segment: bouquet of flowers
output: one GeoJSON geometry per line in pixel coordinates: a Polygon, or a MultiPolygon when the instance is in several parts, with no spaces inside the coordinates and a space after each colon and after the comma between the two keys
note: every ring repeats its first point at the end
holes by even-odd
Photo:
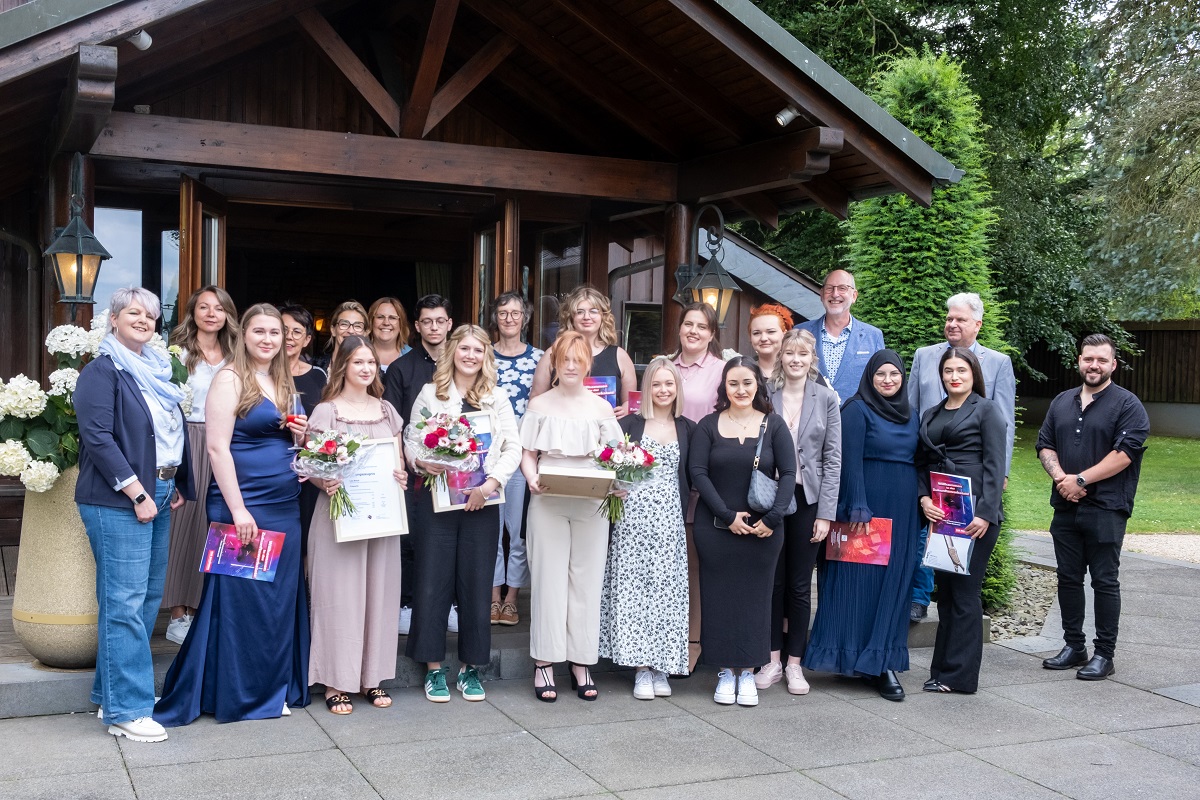
{"type": "MultiPolygon", "coordinates": [[[[292,470],[301,477],[343,480],[354,472],[359,463],[357,455],[365,437],[360,434],[332,430],[311,432],[303,446],[294,448],[297,452],[291,465],[292,470]]],[[[329,519],[335,520],[355,512],[355,506],[343,484],[330,498],[329,519]]]]}
{"type": "MultiPolygon", "coordinates": [[[[428,408],[421,408],[419,420],[409,427],[406,438],[419,460],[443,465],[455,471],[471,471],[479,467],[477,452],[479,442],[467,417],[463,415],[456,417],[445,412],[434,415],[428,408]]],[[[445,481],[444,475],[427,475],[424,480],[425,488],[432,488],[438,480],[445,481]]]]}
{"type": "MultiPolygon", "coordinates": [[[[630,435],[626,434],[622,439],[615,439],[596,451],[593,461],[602,469],[615,471],[617,477],[613,486],[617,489],[628,490],[649,475],[656,464],[654,456],[638,444],[630,441],[630,435]]],[[[601,511],[610,522],[617,522],[623,518],[625,509],[624,499],[610,493],[601,504],[601,511]]]]}

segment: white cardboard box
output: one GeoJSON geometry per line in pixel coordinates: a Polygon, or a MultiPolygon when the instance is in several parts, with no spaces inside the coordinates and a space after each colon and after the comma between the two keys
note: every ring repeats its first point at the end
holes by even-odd
{"type": "Polygon", "coordinates": [[[598,499],[604,498],[609,492],[616,477],[615,471],[593,468],[581,468],[542,466],[539,470],[538,480],[544,491],[544,495],[555,496],[584,497],[598,499]]]}

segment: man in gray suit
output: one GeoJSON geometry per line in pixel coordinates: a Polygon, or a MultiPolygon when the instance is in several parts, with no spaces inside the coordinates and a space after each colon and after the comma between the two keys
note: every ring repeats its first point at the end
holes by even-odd
{"type": "MultiPolygon", "coordinates": [[[[939,362],[947,348],[953,346],[968,348],[979,358],[987,397],[1000,406],[1007,424],[1006,437],[1005,486],[1011,466],[1015,429],[1015,377],[1010,357],[985,347],[976,341],[983,322],[984,308],[980,296],[975,293],[960,293],[949,298],[946,303],[948,309],[944,329],[946,341],[918,349],[914,355],[908,386],[910,405],[922,416],[929,409],[939,404],[946,396],[939,371],[939,362]]],[[[916,622],[926,616],[934,581],[932,570],[921,566],[919,560],[913,580],[910,620],[916,622]]],[[[921,533],[921,550],[923,554],[927,528],[921,533]]]]}
{"type": "Polygon", "coordinates": [[[798,326],[812,333],[817,343],[818,369],[843,402],[856,393],[866,364],[874,353],[884,348],[883,334],[879,329],[851,316],[850,310],[858,296],[853,274],[841,269],[832,271],[826,276],[822,290],[822,303],[826,313],[820,317],[802,323],[798,326]]]}

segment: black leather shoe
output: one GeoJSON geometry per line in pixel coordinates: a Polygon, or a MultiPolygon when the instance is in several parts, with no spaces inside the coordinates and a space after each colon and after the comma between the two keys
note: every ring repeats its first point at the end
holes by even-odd
{"type": "Polygon", "coordinates": [[[876,683],[880,696],[891,701],[902,701],[906,695],[895,671],[891,670],[887,670],[879,676],[876,683]]]}
{"type": "Polygon", "coordinates": [[[1115,673],[1115,667],[1112,659],[1099,655],[1094,655],[1087,663],[1087,664],[1077,671],[1076,677],[1082,680],[1095,681],[1102,680],[1115,673]]]}
{"type": "Polygon", "coordinates": [[[1068,645],[1063,647],[1059,654],[1042,662],[1044,668],[1052,670],[1063,670],[1079,666],[1088,662],[1088,656],[1086,648],[1076,649],[1068,645]]]}
{"type": "Polygon", "coordinates": [[[916,602],[912,602],[910,610],[910,623],[917,623],[928,616],[927,606],[916,602]]]}

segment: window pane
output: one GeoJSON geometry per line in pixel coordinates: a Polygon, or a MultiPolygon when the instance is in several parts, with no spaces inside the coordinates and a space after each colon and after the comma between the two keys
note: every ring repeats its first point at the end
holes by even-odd
{"type": "Polygon", "coordinates": [[[161,271],[163,330],[168,333],[178,324],[179,260],[179,230],[167,230],[160,233],[161,253],[161,271]]]}
{"type": "Polygon", "coordinates": [[[138,210],[96,207],[94,218],[94,232],[97,238],[113,257],[102,262],[94,294],[96,314],[108,308],[112,292],[119,288],[142,285],[142,212],[138,210]]]}
{"type": "Polygon", "coordinates": [[[535,311],[537,315],[535,339],[542,348],[550,347],[557,335],[559,327],[558,316],[560,302],[568,294],[584,282],[582,255],[583,226],[571,227],[545,231],[537,236],[537,254],[541,295],[535,311]]]}

